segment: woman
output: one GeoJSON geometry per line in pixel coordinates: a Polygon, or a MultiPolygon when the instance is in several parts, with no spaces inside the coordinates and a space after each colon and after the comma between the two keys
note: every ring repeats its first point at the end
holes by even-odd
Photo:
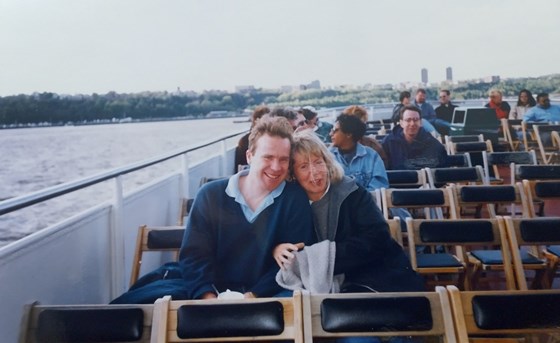
{"type": "Polygon", "coordinates": [[[330,149],[336,160],[340,163],[346,175],[351,176],[355,179],[358,184],[370,191],[382,188],[388,188],[389,183],[384,163],[379,154],[372,149],[359,143],[366,131],[366,124],[356,116],[342,113],[338,116],[330,135],[332,143],[330,149]]]}
{"type": "Polygon", "coordinates": [[[520,120],[523,119],[523,115],[528,111],[528,109],[535,106],[536,102],[530,91],[526,89],[522,89],[518,95],[518,100],[516,105],[511,110],[509,114],[509,119],[516,119],[520,120]]]}
{"type": "MultiPolygon", "coordinates": [[[[334,275],[344,274],[344,281],[341,287],[341,292],[356,292],[379,291],[383,292],[400,291],[424,291],[425,287],[422,278],[414,272],[401,246],[390,237],[388,226],[369,192],[356,184],[352,178],[345,176],[342,169],[323,144],[312,132],[305,131],[294,134],[292,171],[293,176],[306,192],[313,210],[315,231],[319,242],[327,240],[335,243],[334,275]]],[[[280,267],[285,267],[293,261],[296,252],[301,246],[291,243],[279,244],[274,250],[273,255],[280,267]]]]}

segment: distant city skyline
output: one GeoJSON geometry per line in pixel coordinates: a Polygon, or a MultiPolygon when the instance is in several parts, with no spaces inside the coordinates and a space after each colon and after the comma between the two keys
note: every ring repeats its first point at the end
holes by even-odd
{"type": "Polygon", "coordinates": [[[453,66],[453,81],[483,78],[499,74],[501,78],[536,77],[560,72],[560,46],[555,43],[560,29],[560,0],[538,0],[529,3],[519,0],[452,2],[441,0],[412,1],[320,0],[165,0],[1,0],[0,5],[0,96],[49,92],[61,94],[128,93],[186,90],[200,91],[213,89],[231,91],[241,84],[268,89],[308,84],[319,79],[322,88],[347,85],[418,83],[421,68],[429,70],[429,83],[446,81],[446,67],[453,66]],[[496,15],[510,20],[496,20],[496,15]]]}

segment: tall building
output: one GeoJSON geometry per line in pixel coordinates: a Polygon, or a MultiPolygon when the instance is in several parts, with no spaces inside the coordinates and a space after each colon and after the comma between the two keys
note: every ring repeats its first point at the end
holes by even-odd
{"type": "Polygon", "coordinates": [[[426,68],[422,68],[421,73],[421,79],[422,83],[427,84],[428,82],[428,70],[426,68]]]}
{"type": "Polygon", "coordinates": [[[446,81],[451,82],[453,81],[452,73],[452,69],[451,67],[447,67],[446,70],[446,81]]]}

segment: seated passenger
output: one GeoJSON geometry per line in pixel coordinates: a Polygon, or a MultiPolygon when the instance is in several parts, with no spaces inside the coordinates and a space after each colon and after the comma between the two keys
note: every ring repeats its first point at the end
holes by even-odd
{"type": "Polygon", "coordinates": [[[310,106],[306,106],[297,111],[302,114],[305,118],[306,127],[314,131],[324,143],[331,143],[330,136],[330,132],[332,129],[333,125],[327,122],[320,120],[316,111],[310,106]]]}
{"type": "Polygon", "coordinates": [[[388,178],[383,161],[379,155],[374,150],[359,143],[366,130],[366,124],[357,117],[352,115],[342,114],[337,117],[334,127],[331,132],[331,138],[332,144],[330,150],[343,168],[345,174],[354,178],[356,183],[369,190],[373,190],[384,187],[388,188],[388,178]]]}
{"type": "Polygon", "coordinates": [[[537,106],[533,107],[527,111],[523,117],[523,121],[528,122],[560,122],[560,106],[552,105],[550,103],[549,97],[548,93],[539,93],[537,96],[537,106]]]}
{"type": "Polygon", "coordinates": [[[523,119],[524,114],[531,108],[535,106],[536,102],[531,92],[526,89],[522,89],[518,95],[518,100],[516,104],[510,111],[509,115],[509,119],[519,120],[523,119]]]}
{"type": "Polygon", "coordinates": [[[445,147],[435,138],[424,130],[420,123],[422,119],[420,111],[416,106],[409,105],[401,109],[399,126],[396,126],[388,136],[383,141],[382,145],[388,157],[389,163],[389,169],[395,170],[412,169],[421,169],[425,167],[445,167],[447,164],[447,153],[445,147]]]}
{"type": "MultiPolygon", "coordinates": [[[[333,275],[309,275],[309,278],[322,279],[344,274],[344,280],[340,286],[340,292],[362,292],[379,291],[383,292],[402,291],[425,291],[424,281],[412,268],[401,246],[390,237],[388,226],[370,193],[346,175],[322,143],[313,135],[307,132],[294,133],[293,158],[293,175],[297,181],[305,190],[310,201],[314,216],[314,223],[318,244],[305,248],[304,251],[322,243],[326,240],[332,242],[335,253],[333,275]]],[[[295,245],[296,240],[277,246],[274,250],[274,257],[278,265],[289,268],[299,247],[295,245]]],[[[276,279],[283,283],[282,275],[282,271],[276,279]]],[[[325,260],[318,263],[329,263],[325,260]]]]}
{"type": "Polygon", "coordinates": [[[450,98],[450,91],[446,89],[442,89],[439,93],[439,99],[440,105],[435,109],[436,117],[432,123],[436,128],[439,133],[443,135],[448,135],[454,111],[457,106],[451,103],[450,98]]]}
{"type": "Polygon", "coordinates": [[[198,192],[189,215],[179,257],[179,267],[183,279],[160,280],[126,293],[114,303],[152,303],[158,298],[168,294],[174,299],[201,299],[216,298],[218,293],[228,289],[243,293],[247,298],[273,296],[284,291],[274,280],[278,269],[272,254],[274,247],[283,242],[301,242],[306,245],[314,243],[312,212],[306,194],[298,184],[285,182],[289,169],[293,128],[286,119],[263,116],[251,130],[247,158],[250,168],[242,171],[229,178],[206,183],[198,192]]]}
{"type": "MultiPolygon", "coordinates": [[[[387,166],[387,157],[381,145],[375,138],[365,135],[360,139],[359,143],[367,147],[371,148],[379,154],[383,161],[385,166],[387,166]]],[[[346,108],[343,112],[345,114],[352,115],[356,116],[367,125],[368,117],[368,113],[364,107],[360,106],[353,105],[346,108]]]]}
{"type": "MultiPolygon", "coordinates": [[[[234,173],[237,173],[242,167],[247,165],[246,155],[248,148],[249,144],[249,140],[250,130],[248,133],[241,137],[236,148],[235,152],[234,173]]],[[[259,119],[265,114],[270,112],[270,109],[266,106],[257,106],[252,114],[251,121],[251,128],[253,128],[257,120],[259,119]]]]}
{"type": "Polygon", "coordinates": [[[490,101],[485,105],[485,107],[494,109],[496,112],[496,116],[498,120],[506,118],[507,119],[511,110],[509,104],[502,99],[503,95],[501,91],[497,89],[491,89],[489,92],[490,101]]]}

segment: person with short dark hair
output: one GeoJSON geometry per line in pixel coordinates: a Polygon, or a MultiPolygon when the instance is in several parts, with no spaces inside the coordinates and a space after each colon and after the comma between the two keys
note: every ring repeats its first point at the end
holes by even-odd
{"type": "Polygon", "coordinates": [[[560,106],[552,105],[550,104],[549,93],[539,93],[537,96],[537,105],[528,110],[523,117],[523,121],[528,122],[560,122],[560,106]]]}
{"type": "MultiPolygon", "coordinates": [[[[240,168],[242,168],[247,165],[246,154],[249,144],[249,140],[250,130],[248,133],[241,137],[236,148],[235,155],[234,169],[234,173],[238,172],[240,168]]],[[[251,117],[251,128],[253,128],[258,120],[265,114],[270,112],[270,110],[267,106],[261,105],[263,106],[257,106],[254,110],[251,117]]]]}
{"type": "Polygon", "coordinates": [[[457,106],[451,103],[450,98],[450,91],[446,89],[442,89],[439,93],[439,100],[440,104],[435,110],[436,118],[432,124],[434,125],[436,129],[439,133],[444,135],[448,135],[453,115],[454,110],[457,106]]]}
{"type": "Polygon", "coordinates": [[[332,130],[333,125],[327,122],[320,120],[317,113],[313,107],[312,109],[309,105],[298,110],[298,112],[302,114],[305,118],[306,128],[312,129],[319,138],[325,143],[331,143],[330,135],[330,131],[332,130]]]}
{"type": "Polygon", "coordinates": [[[270,111],[269,115],[272,117],[283,117],[287,119],[291,125],[294,132],[303,128],[305,128],[305,117],[300,113],[288,107],[275,107],[270,111]]]}
{"type": "Polygon", "coordinates": [[[334,126],[331,132],[331,139],[332,143],[330,150],[334,155],[336,160],[340,163],[344,170],[345,174],[354,178],[356,183],[369,190],[388,187],[388,179],[385,167],[383,161],[376,151],[359,143],[366,131],[366,124],[354,115],[340,114],[337,118],[334,126]]]}
{"type": "Polygon", "coordinates": [[[416,169],[421,169],[425,167],[445,167],[447,164],[447,153],[445,147],[422,127],[422,115],[420,109],[412,104],[401,109],[399,126],[395,126],[392,131],[383,141],[382,145],[388,157],[389,163],[389,169],[396,170],[416,169]]]}
{"type": "Polygon", "coordinates": [[[398,125],[400,118],[400,110],[405,106],[409,105],[410,103],[411,93],[408,91],[401,91],[399,95],[399,103],[397,104],[393,107],[392,116],[392,120],[395,125],[398,125]]]}
{"type": "MultiPolygon", "coordinates": [[[[380,143],[374,138],[365,134],[360,140],[359,143],[367,147],[371,148],[379,154],[383,161],[385,166],[387,166],[387,157],[380,143]]],[[[361,106],[353,105],[344,109],[343,113],[356,116],[362,120],[367,125],[368,118],[368,114],[366,109],[361,106]]]]}

